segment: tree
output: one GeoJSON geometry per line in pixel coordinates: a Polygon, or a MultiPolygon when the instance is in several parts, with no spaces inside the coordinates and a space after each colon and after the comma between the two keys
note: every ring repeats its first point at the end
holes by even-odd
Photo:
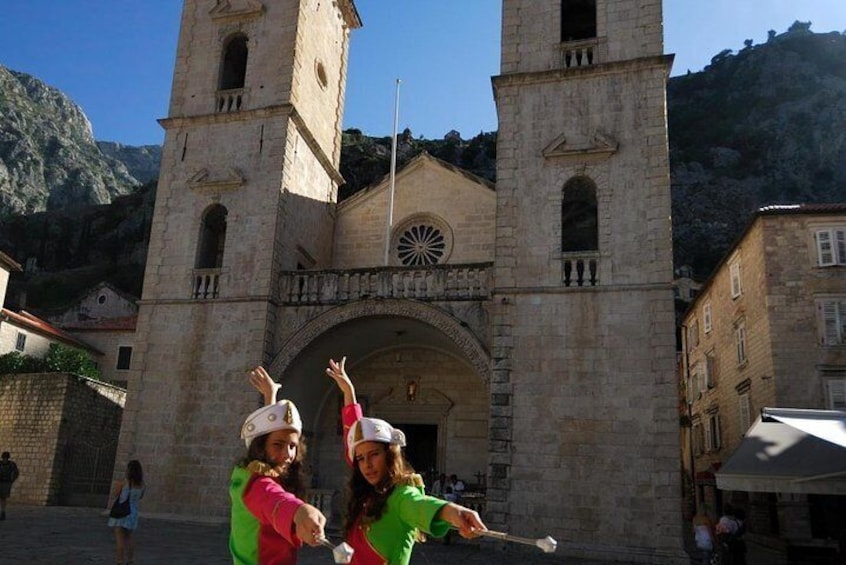
{"type": "Polygon", "coordinates": [[[787,29],[787,33],[806,33],[810,32],[810,27],[811,29],[812,22],[808,21],[809,22],[801,22],[797,20],[787,29]]]}
{"type": "Polygon", "coordinates": [[[751,48],[753,45],[753,39],[746,39],[744,42],[744,48],[747,49],[751,48]]]}
{"type": "Polygon", "coordinates": [[[13,351],[0,356],[0,375],[11,374],[36,373],[44,371],[44,363],[42,359],[37,358],[27,355],[22,354],[17,351],[13,351]]]}
{"type": "Polygon", "coordinates": [[[100,379],[100,373],[91,359],[83,351],[53,342],[50,346],[47,354],[44,359],[45,371],[50,372],[68,372],[95,379],[100,379]]]}

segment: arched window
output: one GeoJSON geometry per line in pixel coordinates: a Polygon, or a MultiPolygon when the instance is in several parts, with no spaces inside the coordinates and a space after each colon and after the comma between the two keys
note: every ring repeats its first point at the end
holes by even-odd
{"type": "Polygon", "coordinates": [[[247,37],[239,34],[229,39],[224,49],[220,75],[219,90],[239,89],[244,88],[248,54],[247,37]]]}
{"type": "Polygon", "coordinates": [[[203,216],[200,228],[200,234],[195,267],[199,269],[221,268],[225,242],[227,209],[219,204],[214,204],[207,209],[203,216]]]}
{"type": "Polygon", "coordinates": [[[596,7],[596,0],[562,0],[561,7],[561,41],[563,42],[594,38],[597,36],[596,22],[597,18],[596,7]]]}
{"type": "Polygon", "coordinates": [[[598,250],[598,221],[596,191],[596,186],[590,178],[582,176],[572,178],[565,183],[563,191],[561,214],[562,242],[562,252],[593,251],[598,250]]]}

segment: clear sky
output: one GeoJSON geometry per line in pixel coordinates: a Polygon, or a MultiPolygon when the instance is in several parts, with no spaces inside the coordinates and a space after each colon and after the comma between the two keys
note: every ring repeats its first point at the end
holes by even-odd
{"type": "MultiPolygon", "coordinates": [[[[135,145],[161,143],[164,135],[156,120],[166,116],[182,1],[178,0],[0,0],[0,65],[33,75],[64,92],[80,105],[93,124],[95,138],[135,145]]],[[[414,135],[437,139],[453,128],[466,138],[497,127],[489,77],[498,74],[501,0],[355,0],[366,27],[353,32],[344,128],[355,127],[371,135],[389,135],[392,129],[395,79],[402,79],[400,98],[400,129],[410,128],[414,135]]],[[[714,55],[727,48],[739,51],[746,38],[763,44],[770,29],[782,34],[795,20],[812,21],[812,32],[846,31],[846,0],[664,0],[665,52],[676,54],[673,75],[702,69],[714,55]]]]}

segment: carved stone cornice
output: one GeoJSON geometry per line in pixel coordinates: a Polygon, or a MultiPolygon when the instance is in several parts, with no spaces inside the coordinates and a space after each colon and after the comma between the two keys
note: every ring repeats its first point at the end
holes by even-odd
{"type": "Polygon", "coordinates": [[[258,0],[218,0],[214,8],[210,10],[209,14],[213,21],[220,22],[243,21],[255,18],[260,16],[264,13],[265,9],[264,5],[258,0]]]}
{"type": "Polygon", "coordinates": [[[198,171],[188,180],[188,186],[191,190],[196,192],[218,194],[224,192],[236,190],[240,188],[246,184],[246,179],[238,168],[230,168],[225,176],[212,177],[207,169],[203,168],[198,171]]]}
{"type": "Polygon", "coordinates": [[[582,160],[588,159],[593,160],[605,160],[616,152],[619,146],[618,141],[612,137],[599,131],[595,131],[589,139],[569,141],[563,133],[550,143],[542,152],[545,159],[582,160]]]}

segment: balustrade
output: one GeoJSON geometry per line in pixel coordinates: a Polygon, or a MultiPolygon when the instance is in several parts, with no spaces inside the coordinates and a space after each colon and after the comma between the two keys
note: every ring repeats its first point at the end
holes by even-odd
{"type": "Polygon", "coordinates": [[[599,63],[602,57],[601,53],[604,43],[599,39],[595,38],[590,40],[566,42],[561,44],[561,50],[562,64],[564,68],[584,67],[594,65],[599,63]]]}
{"type": "Polygon", "coordinates": [[[566,287],[576,286],[581,287],[588,286],[592,287],[597,286],[599,282],[598,273],[598,259],[594,256],[589,256],[585,257],[565,257],[563,260],[563,282],[566,287]]]}
{"type": "Polygon", "coordinates": [[[227,113],[240,111],[244,103],[245,93],[245,89],[231,89],[227,90],[221,90],[216,93],[216,104],[215,109],[217,113],[227,113]]]}
{"type": "Polygon", "coordinates": [[[213,299],[219,297],[219,292],[221,271],[218,267],[211,269],[194,269],[192,277],[192,298],[197,299],[213,299]]]}
{"type": "Polygon", "coordinates": [[[329,304],[371,298],[391,298],[425,300],[484,300],[490,298],[490,290],[488,286],[488,274],[491,263],[457,265],[438,265],[426,267],[406,267],[313,271],[288,271],[280,274],[280,298],[284,304],[329,304]]]}

